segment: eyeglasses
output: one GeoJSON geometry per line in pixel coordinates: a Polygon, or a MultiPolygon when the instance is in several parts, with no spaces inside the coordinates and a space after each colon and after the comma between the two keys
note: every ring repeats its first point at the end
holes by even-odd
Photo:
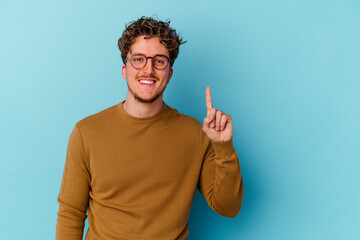
{"type": "Polygon", "coordinates": [[[132,66],[136,69],[141,69],[146,66],[147,62],[148,59],[152,59],[152,64],[156,69],[161,70],[165,69],[168,65],[170,61],[169,57],[160,54],[156,55],[153,57],[147,57],[143,54],[133,54],[133,55],[125,59],[124,63],[128,60],[129,60],[132,66]]]}

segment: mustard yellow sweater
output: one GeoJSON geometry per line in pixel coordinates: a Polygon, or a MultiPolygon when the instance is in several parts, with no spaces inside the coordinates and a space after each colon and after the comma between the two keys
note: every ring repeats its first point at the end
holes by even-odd
{"type": "Polygon", "coordinates": [[[223,216],[234,217],[241,210],[243,187],[238,158],[231,142],[211,142],[203,131],[200,123],[192,117],[179,113],[165,104],[160,112],[154,116],[146,118],[136,118],[126,113],[121,102],[119,104],[84,119],[77,123],[70,137],[60,193],[58,197],[59,207],[56,231],[56,240],[81,240],[83,235],[84,221],[88,216],[89,227],[85,240],[161,240],[186,239],[189,233],[189,228],[187,222],[196,189],[204,196],[212,209],[223,216]]]}

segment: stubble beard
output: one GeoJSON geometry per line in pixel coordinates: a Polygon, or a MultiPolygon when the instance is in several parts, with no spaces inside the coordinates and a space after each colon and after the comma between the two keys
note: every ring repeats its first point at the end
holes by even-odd
{"type": "MultiPolygon", "coordinates": [[[[128,83],[127,82],[128,88],[128,89],[130,92],[138,102],[150,104],[148,103],[152,103],[160,97],[161,97],[166,88],[167,84],[165,85],[163,89],[162,89],[153,97],[149,99],[146,99],[142,98],[139,96],[130,88],[128,83]]],[[[137,82],[137,79],[136,80],[137,82]]]]}

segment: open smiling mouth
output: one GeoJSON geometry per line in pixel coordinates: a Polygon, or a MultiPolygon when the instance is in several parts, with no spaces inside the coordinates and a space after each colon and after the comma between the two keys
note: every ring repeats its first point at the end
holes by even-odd
{"type": "Polygon", "coordinates": [[[140,85],[148,87],[153,86],[156,82],[156,80],[152,80],[148,79],[144,80],[146,79],[141,79],[137,81],[141,84],[140,85]]]}

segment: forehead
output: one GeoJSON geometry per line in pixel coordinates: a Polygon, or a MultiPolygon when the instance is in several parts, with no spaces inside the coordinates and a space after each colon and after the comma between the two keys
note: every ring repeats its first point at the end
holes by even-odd
{"type": "Polygon", "coordinates": [[[153,56],[158,54],[162,54],[168,56],[169,56],[169,52],[165,45],[160,42],[162,40],[158,37],[155,37],[147,39],[143,38],[146,36],[138,36],[130,48],[130,54],[137,53],[142,53],[146,55],[147,56],[153,56]]]}

